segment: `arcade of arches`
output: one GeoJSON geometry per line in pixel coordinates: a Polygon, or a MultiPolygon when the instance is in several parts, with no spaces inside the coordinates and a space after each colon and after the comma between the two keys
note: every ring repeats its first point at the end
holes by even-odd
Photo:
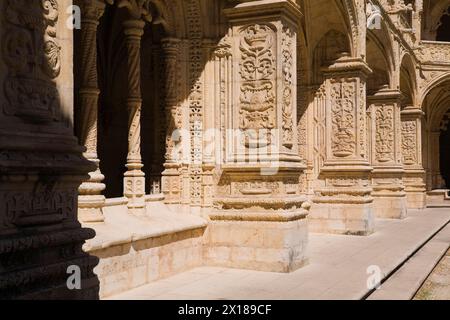
{"type": "Polygon", "coordinates": [[[24,298],[45,297],[95,298],[106,297],[200,265],[220,266],[279,272],[292,272],[307,263],[308,232],[319,232],[365,236],[377,232],[374,221],[379,218],[401,219],[408,216],[408,210],[450,206],[450,0],[73,0],[81,10],[81,28],[73,31],[67,28],[72,0],[34,0],[32,5],[25,1],[2,0],[0,72],[1,77],[0,150],[0,297],[24,298]],[[83,290],[67,291],[65,285],[67,265],[82,265],[83,290]],[[375,27],[366,27],[373,18],[375,27]]]}

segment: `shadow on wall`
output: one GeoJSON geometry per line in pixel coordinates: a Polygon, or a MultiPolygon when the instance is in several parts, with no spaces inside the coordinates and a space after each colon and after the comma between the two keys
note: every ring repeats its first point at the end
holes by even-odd
{"type": "Polygon", "coordinates": [[[441,132],[440,141],[440,154],[441,174],[446,184],[446,188],[450,190],[450,130],[448,129],[446,130],[441,132]]]}
{"type": "Polygon", "coordinates": [[[2,0],[0,4],[1,25],[0,34],[2,50],[0,56],[0,126],[1,130],[0,143],[0,299],[98,299],[99,282],[93,270],[99,259],[82,251],[83,242],[95,236],[94,230],[82,228],[77,219],[77,201],[79,184],[95,166],[82,157],[82,150],[73,134],[72,120],[73,92],[71,63],[67,63],[72,55],[72,31],[66,27],[66,11],[72,0],[19,1],[15,0],[2,0]]]}

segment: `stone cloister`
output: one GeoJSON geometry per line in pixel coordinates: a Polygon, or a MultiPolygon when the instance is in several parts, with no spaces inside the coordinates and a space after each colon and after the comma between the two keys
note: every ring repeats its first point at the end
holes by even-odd
{"type": "Polygon", "coordinates": [[[309,233],[330,233],[365,237],[376,232],[375,219],[404,219],[410,210],[450,206],[450,0],[73,0],[5,0],[1,2],[0,109],[0,298],[104,298],[195,267],[206,265],[288,273],[307,265],[309,233]],[[73,264],[82,268],[82,291],[66,289],[67,267],[73,264]],[[81,28],[73,30],[67,26],[72,14],[72,3],[81,9],[81,28]]]}

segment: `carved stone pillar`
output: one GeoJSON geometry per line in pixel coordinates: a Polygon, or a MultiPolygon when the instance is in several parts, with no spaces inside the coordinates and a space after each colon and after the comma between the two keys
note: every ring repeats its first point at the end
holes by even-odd
{"type": "Polygon", "coordinates": [[[89,255],[81,249],[85,241],[95,236],[94,230],[82,228],[78,220],[78,187],[96,167],[82,156],[83,150],[73,132],[73,69],[71,64],[73,44],[73,33],[65,24],[69,17],[65,10],[72,1],[27,1],[5,0],[0,2],[0,41],[2,48],[0,55],[0,129],[0,295],[0,299],[98,299],[99,281],[93,270],[99,259],[89,255]],[[80,289],[70,290],[68,286],[71,275],[79,275],[80,289]]]}
{"type": "Polygon", "coordinates": [[[181,194],[181,183],[180,172],[181,160],[177,151],[177,145],[181,143],[181,133],[179,130],[182,126],[182,118],[178,104],[178,96],[177,94],[179,86],[178,77],[178,58],[180,41],[177,39],[167,38],[162,40],[163,77],[163,85],[162,85],[165,122],[165,157],[164,170],[162,174],[162,189],[166,203],[179,203],[181,194]]]}
{"type": "Polygon", "coordinates": [[[97,130],[98,108],[98,97],[100,92],[98,88],[97,65],[97,29],[100,17],[104,14],[105,6],[104,1],[96,0],[84,0],[79,2],[82,11],[81,30],[81,81],[79,94],[80,98],[80,129],[79,127],[80,143],[86,147],[86,151],[84,155],[87,159],[95,163],[97,167],[95,171],[89,173],[90,178],[81,185],[79,189],[79,218],[84,222],[100,222],[104,221],[102,211],[105,201],[105,197],[100,193],[106,188],[102,182],[104,177],[100,171],[97,150],[97,130]]]}
{"type": "Polygon", "coordinates": [[[216,53],[217,81],[215,106],[221,127],[222,163],[214,202],[215,210],[210,216],[210,247],[207,253],[207,259],[209,264],[282,272],[289,272],[298,268],[306,262],[308,204],[299,187],[299,176],[304,167],[298,154],[296,112],[297,107],[296,66],[296,40],[300,15],[298,7],[291,1],[253,1],[225,10],[230,22],[229,34],[219,43],[216,53]],[[215,251],[225,251],[229,254],[225,259],[215,251]]]}
{"type": "Polygon", "coordinates": [[[319,175],[319,180],[315,188],[314,204],[310,218],[311,229],[320,232],[328,232],[348,234],[365,235],[373,232],[374,222],[372,190],[370,182],[370,174],[373,168],[369,165],[368,154],[366,104],[366,82],[367,76],[371,71],[365,62],[360,59],[343,55],[334,64],[323,70],[325,79],[321,89],[321,104],[325,104],[324,113],[324,159],[319,175]]]}
{"type": "Polygon", "coordinates": [[[128,74],[128,96],[126,104],[129,113],[128,136],[128,141],[127,170],[124,176],[124,196],[128,198],[128,211],[133,214],[142,215],[146,213],[145,192],[145,175],[142,169],[143,167],[141,155],[141,117],[142,97],[141,99],[140,48],[141,40],[144,30],[145,22],[140,20],[126,20],[123,25],[124,29],[127,52],[128,74]]]}
{"type": "MultiPolygon", "coordinates": [[[[402,163],[403,161],[405,171],[403,180],[407,197],[407,207],[413,209],[421,209],[425,207],[426,203],[426,197],[425,193],[426,189],[425,178],[425,173],[422,160],[422,118],[424,114],[421,109],[413,106],[405,107],[401,112],[402,147],[402,163]]],[[[431,160],[436,162],[436,159],[431,160]]]]}
{"type": "Polygon", "coordinates": [[[406,198],[403,182],[403,175],[404,171],[402,163],[401,136],[401,117],[400,113],[401,103],[400,105],[401,93],[396,90],[391,90],[384,88],[372,96],[368,97],[369,111],[369,127],[371,151],[371,162],[374,169],[372,173],[372,182],[374,202],[374,211],[376,217],[385,218],[403,218],[407,215],[406,198]]]}

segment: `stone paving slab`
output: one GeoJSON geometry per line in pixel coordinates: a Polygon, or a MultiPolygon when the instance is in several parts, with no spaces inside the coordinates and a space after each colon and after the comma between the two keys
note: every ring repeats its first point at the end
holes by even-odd
{"type": "Polygon", "coordinates": [[[419,290],[413,300],[450,300],[450,249],[443,258],[435,268],[431,274],[419,290]]]}
{"type": "Polygon", "coordinates": [[[286,274],[211,267],[202,267],[125,292],[109,299],[183,299],[187,300],[208,299],[236,299],[240,300],[259,299],[360,299],[369,293],[367,286],[367,280],[370,275],[366,272],[369,266],[378,266],[382,273],[383,278],[391,273],[425,243],[440,229],[450,221],[450,209],[427,209],[422,211],[410,210],[408,218],[401,220],[378,220],[375,233],[366,237],[322,234],[311,234],[309,248],[310,264],[292,273],[286,274]]]}
{"type": "Polygon", "coordinates": [[[449,224],[427,243],[409,260],[386,281],[381,287],[368,297],[369,300],[408,300],[412,299],[417,291],[425,281],[427,277],[445,254],[449,248],[450,242],[450,224],[449,224]]]}

